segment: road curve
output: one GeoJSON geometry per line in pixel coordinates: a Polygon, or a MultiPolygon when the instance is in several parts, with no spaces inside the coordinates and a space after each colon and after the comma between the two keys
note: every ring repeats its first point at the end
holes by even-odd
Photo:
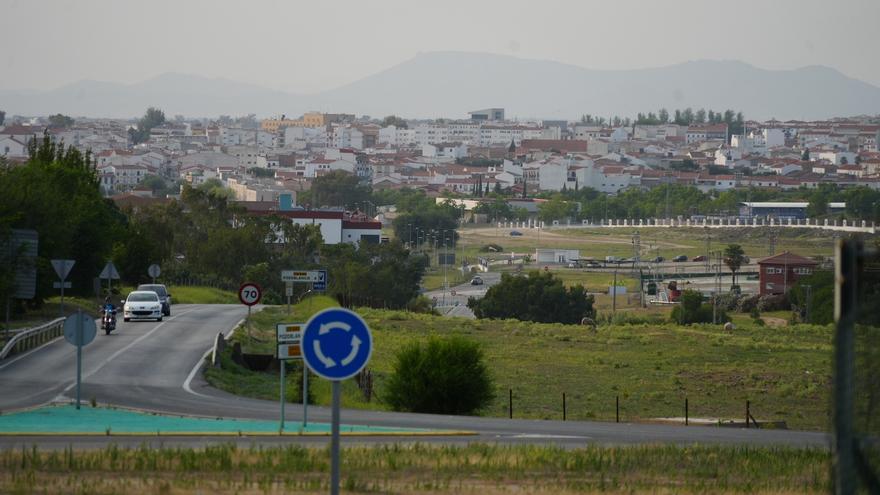
{"type": "MultiPolygon", "coordinates": [[[[83,352],[83,400],[96,399],[99,403],[175,414],[272,420],[278,418],[278,402],[238,397],[210,387],[202,377],[201,364],[217,333],[228,333],[246,314],[245,307],[233,305],[174,305],[173,316],[161,322],[120,322],[118,330],[108,336],[101,334],[83,352]]],[[[827,447],[830,441],[825,433],[708,427],[568,421],[528,420],[399,413],[345,409],[342,414],[342,422],[354,424],[475,431],[478,436],[437,438],[442,442],[492,441],[510,443],[549,443],[572,446],[594,443],[623,444],[650,443],[703,443],[810,446],[827,447]]],[[[75,393],[75,349],[61,338],[39,349],[0,362],[0,411],[5,412],[73,398],[75,393]]],[[[0,437],[0,447],[35,443],[51,445],[59,443],[93,446],[120,442],[119,437],[83,439],[0,437]]],[[[162,438],[163,444],[202,445],[213,440],[204,438],[162,438]]],[[[312,406],[309,410],[310,421],[329,422],[329,408],[312,406]]],[[[301,418],[301,408],[291,403],[285,416],[293,428],[301,418]]],[[[256,442],[321,442],[327,440],[286,437],[274,440],[252,439],[256,442]]],[[[364,439],[350,439],[346,442],[360,442],[364,439]]],[[[144,442],[142,438],[129,441],[144,442]]]]}

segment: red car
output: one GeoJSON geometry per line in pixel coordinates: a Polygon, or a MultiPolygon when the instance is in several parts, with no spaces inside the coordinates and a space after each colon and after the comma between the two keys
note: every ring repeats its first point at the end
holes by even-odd
{"type": "Polygon", "coordinates": [[[701,256],[697,256],[692,259],[693,262],[703,262],[707,260],[707,257],[704,255],[699,255],[701,256]]]}

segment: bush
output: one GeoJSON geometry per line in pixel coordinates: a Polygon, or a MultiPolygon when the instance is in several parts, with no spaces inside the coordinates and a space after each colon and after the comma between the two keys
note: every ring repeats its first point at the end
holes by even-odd
{"type": "Polygon", "coordinates": [[[503,250],[502,246],[498,245],[500,244],[491,243],[490,244],[484,245],[480,247],[479,252],[502,252],[503,250]]]}
{"type": "Polygon", "coordinates": [[[758,301],[757,308],[760,312],[779,311],[792,309],[787,294],[782,294],[780,295],[769,295],[761,296],[758,301]]]}
{"type": "Polygon", "coordinates": [[[687,290],[682,293],[680,305],[675,307],[671,314],[671,320],[676,323],[687,325],[695,323],[713,323],[713,312],[718,323],[723,323],[729,320],[723,306],[719,305],[716,311],[711,303],[703,303],[703,297],[700,292],[692,290],[687,290]]]}
{"type": "Polygon", "coordinates": [[[425,344],[414,343],[404,348],[396,354],[392,373],[386,386],[385,401],[396,411],[445,414],[473,414],[489,404],[494,397],[493,383],[481,349],[477,343],[458,337],[432,338],[425,344]]]}

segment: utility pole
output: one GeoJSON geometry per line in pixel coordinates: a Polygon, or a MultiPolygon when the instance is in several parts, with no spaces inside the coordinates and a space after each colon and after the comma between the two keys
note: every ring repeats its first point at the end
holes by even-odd
{"type": "Polygon", "coordinates": [[[775,230],[771,230],[770,232],[769,245],[768,249],[769,251],[769,256],[773,256],[775,253],[776,246],[777,242],[777,234],[775,230]]]}
{"type": "Polygon", "coordinates": [[[812,289],[811,285],[804,285],[805,295],[805,323],[811,323],[811,316],[810,312],[811,306],[812,289]]]}
{"type": "Polygon", "coordinates": [[[705,237],[706,267],[707,273],[710,269],[710,265],[711,251],[710,252],[711,244],[711,238],[709,226],[705,226],[705,237]]]}
{"type": "Polygon", "coordinates": [[[615,262],[614,276],[613,280],[612,293],[612,315],[616,314],[616,306],[617,284],[617,273],[620,262],[615,262]]]}

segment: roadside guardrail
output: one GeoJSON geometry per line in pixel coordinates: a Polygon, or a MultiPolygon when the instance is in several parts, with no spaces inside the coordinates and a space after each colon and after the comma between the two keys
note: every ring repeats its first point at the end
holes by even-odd
{"type": "Polygon", "coordinates": [[[0,361],[12,354],[20,353],[40,346],[62,335],[65,318],[58,318],[49,322],[39,326],[19,331],[9,340],[0,352],[0,361]]]}

